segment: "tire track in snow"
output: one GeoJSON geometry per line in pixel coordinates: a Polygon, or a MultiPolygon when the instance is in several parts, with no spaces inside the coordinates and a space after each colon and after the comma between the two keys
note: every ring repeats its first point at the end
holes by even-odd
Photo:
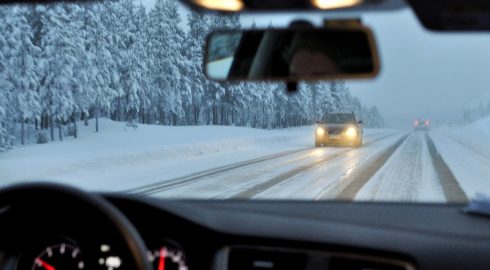
{"type": "MultiPolygon", "coordinates": [[[[333,160],[342,156],[349,152],[358,150],[358,148],[350,148],[352,149],[345,150],[318,160],[312,163],[298,167],[283,173],[261,183],[255,185],[250,188],[240,192],[232,196],[231,195],[231,199],[249,199],[280,183],[285,181],[294,176],[318,166],[326,162],[333,160]]],[[[366,146],[383,140],[387,138],[395,135],[395,133],[386,135],[368,142],[364,144],[366,146]]]]}
{"type": "MultiPolygon", "coordinates": [[[[309,151],[313,148],[305,148],[296,150],[282,152],[257,158],[214,168],[194,173],[180,177],[169,179],[146,185],[129,189],[122,191],[124,193],[135,193],[149,195],[166,191],[178,187],[194,183],[197,181],[206,179],[212,176],[218,175],[248,166],[283,158],[289,156],[293,156],[300,153],[309,151]]],[[[380,134],[381,132],[370,134],[365,136],[366,138],[373,137],[380,134]]]]}
{"type": "Polygon", "coordinates": [[[432,163],[429,151],[425,133],[419,132],[413,132],[408,137],[386,162],[357,193],[353,199],[357,201],[377,201],[416,202],[420,201],[427,202],[447,202],[435,168],[432,163]]]}
{"type": "Polygon", "coordinates": [[[461,186],[452,172],[439,153],[433,141],[430,136],[426,134],[426,140],[433,165],[438,177],[444,194],[448,202],[467,202],[468,198],[461,186]]]}
{"type": "Polygon", "coordinates": [[[134,193],[147,194],[147,195],[160,192],[174,187],[184,185],[199,179],[204,178],[215,175],[232,170],[251,165],[276,159],[303,152],[310,150],[310,148],[305,148],[307,149],[302,149],[283,152],[245,161],[219,167],[195,173],[181,177],[174,178],[143,186],[135,188],[129,189],[122,192],[127,193],[134,193]]]}
{"type": "Polygon", "coordinates": [[[409,135],[405,135],[394,144],[392,145],[374,160],[368,167],[364,169],[360,172],[355,175],[349,183],[343,189],[337,196],[338,200],[350,201],[354,200],[354,199],[357,194],[361,189],[375,174],[386,162],[401,145],[405,142],[409,135]]]}

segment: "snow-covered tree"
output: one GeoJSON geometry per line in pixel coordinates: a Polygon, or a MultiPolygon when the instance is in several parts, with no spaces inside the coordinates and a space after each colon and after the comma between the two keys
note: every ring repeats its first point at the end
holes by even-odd
{"type": "Polygon", "coordinates": [[[181,18],[176,1],[166,0],[158,0],[155,7],[149,14],[149,26],[151,27],[149,56],[153,59],[150,68],[153,75],[153,82],[152,89],[158,93],[158,103],[157,109],[160,114],[160,122],[167,124],[177,124],[180,120],[184,118],[184,112],[182,106],[182,102],[181,91],[185,92],[189,91],[189,85],[183,80],[182,73],[184,68],[181,64],[183,58],[181,45],[182,46],[184,42],[184,33],[180,27],[181,18]]]}
{"type": "Polygon", "coordinates": [[[206,84],[207,79],[205,78],[203,69],[202,68],[204,47],[206,36],[209,31],[209,23],[207,17],[200,13],[192,12],[188,14],[187,23],[188,31],[185,37],[183,55],[188,60],[187,67],[184,74],[189,79],[192,90],[192,98],[190,102],[183,103],[187,106],[185,109],[191,116],[186,118],[190,120],[190,124],[196,125],[201,123],[202,117],[202,99],[207,89],[206,84]]]}
{"type": "MultiPolygon", "coordinates": [[[[303,83],[296,95],[285,92],[285,85],[280,83],[221,83],[208,80],[203,73],[203,56],[206,37],[212,30],[241,28],[239,15],[207,15],[190,11],[184,19],[178,6],[174,0],[158,0],[154,8],[147,12],[143,6],[133,0],[116,0],[97,3],[70,4],[62,3],[46,5],[16,7],[10,6],[0,10],[0,151],[9,148],[15,136],[25,143],[30,135],[27,131],[31,128],[50,130],[51,140],[55,140],[54,129],[58,128],[58,136],[61,141],[66,133],[77,137],[77,121],[82,120],[88,125],[88,119],[95,119],[95,131],[99,132],[98,117],[108,117],[116,121],[125,121],[134,126],[138,123],[172,125],[200,125],[205,124],[247,126],[269,129],[311,124],[328,112],[342,110],[353,111],[370,126],[376,127],[383,126],[382,118],[376,107],[366,107],[350,94],[345,82],[337,81],[326,83],[303,83]]],[[[475,111],[482,112],[487,108],[485,103],[475,111]]],[[[467,115],[474,117],[474,112],[467,115]]]]}
{"type": "Polygon", "coordinates": [[[51,140],[54,140],[54,125],[58,127],[58,136],[61,141],[63,138],[62,126],[64,122],[69,119],[76,107],[72,89],[77,84],[76,79],[76,69],[79,64],[79,56],[83,55],[84,47],[78,35],[79,27],[74,21],[77,7],[75,5],[57,4],[46,9],[43,23],[45,26],[41,44],[43,52],[40,66],[44,73],[44,78],[41,90],[41,96],[49,118],[51,134],[51,140]]]}
{"type": "Polygon", "coordinates": [[[41,50],[32,43],[33,34],[30,26],[26,18],[27,9],[20,7],[14,10],[10,20],[5,23],[12,29],[8,40],[10,51],[10,64],[8,68],[8,76],[14,90],[13,106],[15,107],[15,113],[14,117],[21,125],[21,143],[25,145],[26,122],[39,118],[41,109],[40,107],[38,94],[36,91],[38,87],[37,67],[36,58],[41,50]]]}
{"type": "Polygon", "coordinates": [[[7,31],[5,17],[6,19],[7,14],[0,13],[0,82],[0,152],[10,148],[12,144],[11,136],[9,130],[9,128],[12,124],[9,118],[9,112],[12,108],[10,106],[11,97],[13,89],[13,85],[9,79],[9,74],[10,64],[6,56],[9,54],[9,47],[5,39],[7,31]]]}

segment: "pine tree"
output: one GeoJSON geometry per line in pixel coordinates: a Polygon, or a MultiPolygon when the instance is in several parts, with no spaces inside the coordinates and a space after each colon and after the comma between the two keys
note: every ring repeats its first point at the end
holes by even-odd
{"type": "Polygon", "coordinates": [[[43,35],[41,44],[43,51],[42,57],[44,76],[44,82],[42,88],[42,99],[45,103],[44,105],[48,112],[51,132],[51,140],[54,140],[54,126],[58,126],[58,134],[59,140],[63,140],[63,125],[65,121],[69,119],[76,108],[73,93],[73,88],[76,87],[76,78],[75,71],[79,64],[78,57],[83,54],[84,49],[82,41],[78,38],[79,26],[76,22],[77,6],[75,5],[57,4],[47,9],[44,18],[44,25],[46,25],[43,35]]]}
{"type": "Polygon", "coordinates": [[[154,91],[158,91],[159,100],[158,111],[161,112],[160,121],[165,124],[176,124],[185,118],[182,104],[181,90],[185,92],[189,90],[189,86],[185,81],[181,75],[184,68],[181,59],[183,59],[181,46],[184,42],[184,33],[180,28],[181,19],[176,1],[162,0],[158,0],[154,9],[149,13],[149,24],[152,26],[150,55],[153,59],[151,69],[154,78],[152,87],[154,91]]]}
{"type": "Polygon", "coordinates": [[[17,8],[13,13],[11,19],[6,23],[14,30],[10,36],[11,40],[9,45],[10,49],[10,71],[8,76],[15,92],[15,97],[13,100],[16,113],[14,117],[21,125],[21,143],[25,145],[26,137],[26,122],[39,118],[41,109],[40,107],[38,94],[36,90],[38,86],[38,78],[36,72],[37,68],[36,57],[40,52],[39,48],[32,43],[32,31],[30,26],[27,21],[26,16],[27,10],[24,8],[17,8]]]}
{"type": "Polygon", "coordinates": [[[140,88],[138,92],[140,104],[138,120],[142,123],[153,124],[150,115],[152,99],[152,95],[150,66],[149,47],[148,43],[149,39],[149,28],[148,17],[144,7],[141,3],[137,8],[135,16],[135,23],[138,43],[135,47],[135,55],[140,63],[140,66],[139,70],[140,74],[139,86],[140,88]]]}
{"type": "Polygon", "coordinates": [[[189,106],[185,111],[190,112],[190,124],[195,125],[202,124],[203,122],[202,108],[203,104],[203,98],[207,89],[206,84],[207,80],[204,75],[204,71],[202,70],[203,54],[206,35],[209,31],[209,24],[207,18],[202,13],[192,12],[188,14],[188,31],[184,42],[186,50],[184,52],[184,56],[188,61],[184,76],[190,79],[190,83],[192,90],[192,100],[185,104],[189,106]]]}
{"type": "Polygon", "coordinates": [[[9,118],[9,112],[13,108],[9,106],[11,99],[11,94],[13,90],[13,85],[9,79],[9,71],[11,66],[7,58],[9,52],[9,47],[5,38],[7,35],[7,31],[6,22],[8,14],[5,12],[0,11],[0,152],[10,148],[12,144],[11,135],[10,137],[9,128],[12,124],[9,118]]]}

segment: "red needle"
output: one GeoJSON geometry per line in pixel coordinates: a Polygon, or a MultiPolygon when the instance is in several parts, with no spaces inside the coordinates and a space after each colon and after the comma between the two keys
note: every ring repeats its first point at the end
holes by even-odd
{"type": "Polygon", "coordinates": [[[167,249],[163,248],[160,250],[159,263],[158,270],[164,270],[165,268],[165,264],[166,250],[167,249]]]}
{"type": "Polygon", "coordinates": [[[36,262],[41,265],[41,266],[47,270],[56,270],[55,268],[47,263],[41,259],[40,258],[36,258],[36,262]]]}

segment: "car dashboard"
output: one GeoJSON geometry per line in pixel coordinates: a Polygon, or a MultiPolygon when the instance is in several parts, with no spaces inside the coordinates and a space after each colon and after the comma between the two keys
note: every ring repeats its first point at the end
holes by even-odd
{"type": "MultiPolygon", "coordinates": [[[[148,249],[148,259],[155,269],[205,269],[228,270],[277,269],[318,269],[351,270],[371,269],[388,270],[443,269],[487,269],[490,264],[490,241],[489,220],[483,217],[466,215],[461,210],[461,205],[326,202],[230,201],[175,201],[111,195],[103,195],[129,218],[143,238],[148,249]]],[[[73,269],[125,269],[125,254],[118,251],[118,240],[99,224],[89,219],[82,223],[73,224],[60,218],[50,221],[49,214],[38,213],[32,220],[0,232],[0,269],[41,269],[54,270],[42,259],[56,256],[61,260],[73,260],[73,269]],[[93,262],[87,262],[86,258],[92,258],[93,262]]],[[[66,208],[67,213],[51,213],[60,217],[69,216],[74,210],[66,208]]]]}

